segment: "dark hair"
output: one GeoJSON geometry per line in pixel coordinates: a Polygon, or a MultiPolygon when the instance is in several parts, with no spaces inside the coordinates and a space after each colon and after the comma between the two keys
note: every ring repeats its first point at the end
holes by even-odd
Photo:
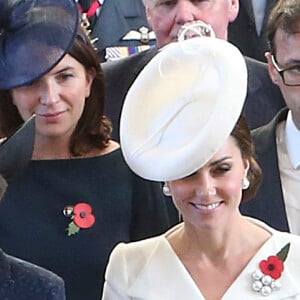
{"type": "Polygon", "coordinates": [[[241,116],[236,124],[236,125],[231,134],[235,139],[238,146],[241,152],[242,158],[249,161],[249,168],[247,176],[250,182],[249,189],[243,190],[242,197],[242,201],[247,201],[253,198],[260,186],[262,179],[263,174],[260,167],[257,162],[255,158],[254,145],[251,136],[245,117],[241,116]]]}
{"type": "MultiPolygon", "coordinates": [[[[78,34],[68,54],[70,55],[83,65],[86,71],[95,71],[95,77],[92,84],[90,96],[86,100],[84,110],[72,135],[70,141],[70,151],[73,156],[80,156],[95,148],[102,149],[106,147],[110,137],[112,129],[111,122],[104,115],[104,92],[105,88],[104,83],[104,76],[100,64],[99,58],[97,53],[86,34],[82,29],[79,29],[78,34]]],[[[9,136],[17,130],[24,122],[12,100],[11,93],[9,90],[0,90],[0,132],[3,137],[9,136]]]]}
{"type": "Polygon", "coordinates": [[[300,0],[279,0],[275,6],[272,9],[269,16],[266,28],[267,38],[270,50],[274,55],[276,52],[276,46],[274,41],[275,35],[277,30],[280,29],[289,35],[294,34],[300,31],[300,0]]]}

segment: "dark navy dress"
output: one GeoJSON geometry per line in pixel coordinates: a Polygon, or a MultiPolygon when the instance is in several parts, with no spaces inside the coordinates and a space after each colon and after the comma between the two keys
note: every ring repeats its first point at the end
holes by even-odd
{"type": "Polygon", "coordinates": [[[161,193],[161,184],[143,180],[132,173],[125,163],[119,149],[108,154],[92,158],[32,161],[25,173],[17,180],[9,185],[8,189],[0,205],[0,239],[2,249],[9,254],[16,256],[41,266],[54,272],[63,278],[65,282],[67,299],[74,300],[99,300],[101,295],[105,269],[111,249],[120,241],[130,241],[137,240],[162,233],[168,229],[169,225],[164,199],[161,193]],[[78,233],[68,236],[66,229],[71,220],[63,214],[63,209],[69,205],[75,205],[81,202],[88,203],[92,208],[96,221],[92,227],[85,229],[80,229],[78,233]]]}

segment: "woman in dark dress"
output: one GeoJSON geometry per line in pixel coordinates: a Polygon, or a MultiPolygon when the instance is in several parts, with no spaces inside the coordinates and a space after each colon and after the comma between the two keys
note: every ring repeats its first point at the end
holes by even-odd
{"type": "MultiPolygon", "coordinates": [[[[28,262],[6,254],[1,248],[0,251],[0,299],[11,300],[65,300],[65,295],[64,282],[60,277],[49,271],[28,262]]],[[[25,123],[26,124],[4,143],[0,144],[0,201],[7,190],[7,181],[18,175],[27,165],[30,161],[33,146],[34,136],[34,118],[25,123]]]]}
{"type": "MultiPolygon", "coordinates": [[[[44,69],[40,76],[30,76],[32,69],[41,68],[39,61],[43,63],[51,60],[52,50],[46,48],[34,53],[39,58],[32,59],[33,46],[26,48],[27,44],[22,45],[22,65],[26,65],[28,70],[24,73],[23,80],[16,82],[20,76],[13,77],[10,84],[0,84],[0,113],[1,125],[0,130],[6,137],[32,115],[36,115],[36,128],[35,141],[31,163],[22,175],[10,184],[0,207],[0,234],[1,246],[5,251],[53,271],[65,280],[67,299],[76,300],[86,300],[100,299],[102,289],[105,267],[111,250],[118,242],[137,240],[164,232],[169,226],[164,199],[161,193],[160,185],[140,178],[131,172],[124,161],[118,144],[110,139],[111,127],[109,120],[103,115],[104,95],[104,80],[96,51],[84,31],[79,29],[68,51],[50,67],[44,69]]],[[[11,63],[18,73],[21,69],[11,63]]],[[[5,58],[0,58],[6,63],[5,58]]]]}

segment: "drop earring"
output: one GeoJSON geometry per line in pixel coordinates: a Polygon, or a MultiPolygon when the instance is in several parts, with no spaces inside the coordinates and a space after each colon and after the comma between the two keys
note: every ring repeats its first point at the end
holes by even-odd
{"type": "Polygon", "coordinates": [[[242,188],[243,190],[247,190],[249,188],[250,184],[250,182],[248,178],[246,177],[244,177],[242,181],[242,188]]]}
{"type": "Polygon", "coordinates": [[[167,184],[164,184],[163,189],[163,194],[166,196],[171,196],[172,195],[169,187],[167,184]]]}

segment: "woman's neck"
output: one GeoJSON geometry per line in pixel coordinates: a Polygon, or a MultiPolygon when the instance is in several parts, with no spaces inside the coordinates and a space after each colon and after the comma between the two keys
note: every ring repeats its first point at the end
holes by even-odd
{"type": "MultiPolygon", "coordinates": [[[[62,159],[70,159],[75,158],[70,151],[69,146],[69,142],[64,139],[54,139],[52,140],[48,138],[46,139],[36,138],[32,158],[33,160],[62,159]]],[[[119,144],[113,141],[109,141],[107,147],[100,149],[96,148],[92,149],[80,157],[94,157],[103,155],[111,152],[119,148],[119,144]]]]}
{"type": "Polygon", "coordinates": [[[72,158],[72,156],[69,149],[69,144],[63,141],[44,142],[40,142],[36,141],[34,147],[32,158],[34,160],[58,159],[68,159],[72,158]]]}
{"type": "Polygon", "coordinates": [[[216,229],[209,231],[201,231],[189,224],[185,224],[181,229],[168,237],[168,240],[179,257],[184,258],[189,258],[209,260],[213,261],[220,260],[225,260],[230,257],[234,256],[238,256],[243,253],[252,250],[254,254],[270,236],[270,233],[250,222],[242,216],[239,216],[229,224],[228,223],[227,229],[222,230],[220,229],[216,229]]]}

